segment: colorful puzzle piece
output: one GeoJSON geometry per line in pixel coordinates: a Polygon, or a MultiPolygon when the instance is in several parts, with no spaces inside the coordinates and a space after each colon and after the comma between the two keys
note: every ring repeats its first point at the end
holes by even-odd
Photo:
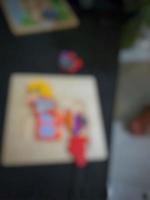
{"type": "Polygon", "coordinates": [[[86,156],[86,152],[88,140],[87,136],[83,137],[84,136],[71,136],[69,143],[69,147],[68,149],[71,154],[74,157],[76,165],[81,168],[86,166],[87,162],[86,156]]]}
{"type": "Polygon", "coordinates": [[[67,111],[66,116],[66,124],[68,128],[71,133],[71,134],[69,142],[68,150],[73,157],[74,157],[76,165],[81,168],[86,166],[87,162],[86,155],[87,146],[88,142],[88,136],[86,130],[87,132],[87,125],[85,117],[83,114],[84,113],[78,112],[77,113],[75,112],[67,111]]]}
{"type": "Polygon", "coordinates": [[[60,138],[62,134],[60,128],[61,125],[63,120],[63,117],[61,117],[61,113],[57,110],[57,106],[53,96],[52,88],[48,88],[47,84],[41,81],[37,81],[30,83],[30,85],[28,87],[29,95],[28,93],[30,99],[29,104],[31,108],[34,115],[35,120],[36,138],[39,140],[49,140],[58,139],[60,138]]]}
{"type": "Polygon", "coordinates": [[[79,57],[77,53],[73,51],[62,51],[61,55],[60,53],[59,62],[60,68],[65,72],[71,73],[75,73],[82,69],[84,67],[84,63],[83,59],[79,57]]]}

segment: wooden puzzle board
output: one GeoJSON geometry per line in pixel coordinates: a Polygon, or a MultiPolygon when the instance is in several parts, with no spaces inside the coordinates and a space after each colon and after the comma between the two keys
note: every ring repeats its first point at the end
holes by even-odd
{"type": "MultiPolygon", "coordinates": [[[[29,14],[27,10],[25,8],[22,2],[24,0],[13,0],[15,1],[9,0],[2,0],[1,4],[2,6],[3,11],[9,26],[12,33],[18,36],[19,35],[23,35],[35,33],[51,31],[56,31],[71,28],[77,27],[79,25],[79,21],[77,17],[73,11],[71,7],[65,0],[55,1],[54,2],[57,2],[59,9],[58,10],[57,9],[58,15],[60,10],[65,10],[62,12],[67,13],[67,17],[64,21],[64,19],[60,17],[58,19],[54,19],[52,18],[46,21],[42,20],[44,21],[39,23],[28,22],[29,20],[30,19],[25,19],[27,20],[27,24],[24,24],[23,21],[22,21],[25,14],[26,13],[27,18],[29,18],[29,14]]],[[[52,0],[44,0],[51,5],[53,2],[52,0]]],[[[35,9],[33,9],[33,12],[35,12],[35,9]]],[[[42,0],[40,1],[42,4],[42,0]]]]}
{"type": "Polygon", "coordinates": [[[107,159],[107,148],[104,128],[101,108],[99,98],[96,80],[93,76],[77,76],[55,75],[26,74],[25,74],[18,74],[20,73],[11,75],[10,83],[5,123],[4,135],[3,135],[2,158],[2,164],[6,166],[34,165],[37,164],[55,164],[72,163],[72,159],[68,152],[66,148],[69,135],[64,128],[63,138],[59,141],[44,142],[35,140],[34,136],[35,132],[34,127],[34,121],[29,107],[26,102],[27,88],[27,84],[32,80],[41,79],[52,85],[54,90],[54,94],[56,98],[59,103],[61,108],[71,105],[73,100],[79,100],[83,102],[86,109],[85,113],[88,121],[89,127],[89,138],[90,140],[87,153],[87,157],[89,161],[103,161],[107,159]]]}

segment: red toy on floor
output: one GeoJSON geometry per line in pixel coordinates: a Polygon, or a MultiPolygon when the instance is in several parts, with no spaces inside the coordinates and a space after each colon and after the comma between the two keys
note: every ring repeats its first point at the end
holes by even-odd
{"type": "Polygon", "coordinates": [[[136,135],[143,135],[149,133],[150,133],[150,106],[146,106],[148,107],[145,107],[143,111],[131,122],[130,126],[130,130],[136,135]]]}

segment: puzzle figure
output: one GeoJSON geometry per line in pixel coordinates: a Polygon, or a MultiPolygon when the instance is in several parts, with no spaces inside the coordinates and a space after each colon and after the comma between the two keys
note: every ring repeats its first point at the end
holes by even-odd
{"type": "Polygon", "coordinates": [[[49,88],[44,82],[40,81],[34,81],[36,82],[31,82],[28,87],[28,102],[31,108],[35,118],[36,130],[36,135],[37,139],[44,140],[49,140],[58,139],[61,137],[62,133],[61,129],[61,125],[63,121],[63,117],[57,106],[57,104],[54,98],[53,97],[53,93],[52,88],[49,88]]]}
{"type": "MultiPolygon", "coordinates": [[[[79,167],[84,167],[86,164],[86,149],[88,141],[87,130],[87,123],[81,108],[73,110],[74,109],[68,109],[64,112],[61,111],[61,110],[58,106],[53,94],[52,88],[48,86],[45,82],[41,81],[32,81],[28,86],[28,102],[30,106],[35,118],[35,122],[36,126],[35,125],[36,133],[36,138],[39,140],[56,140],[61,138],[62,134],[63,134],[60,127],[65,126],[70,134],[70,138],[68,142],[69,143],[68,148],[69,153],[74,157],[76,165],[79,167]]],[[[76,103],[80,108],[79,103],[76,103]]]]}

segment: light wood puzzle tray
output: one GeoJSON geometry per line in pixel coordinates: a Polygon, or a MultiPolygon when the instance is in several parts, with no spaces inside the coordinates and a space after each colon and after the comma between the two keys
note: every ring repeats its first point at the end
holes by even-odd
{"type": "Polygon", "coordinates": [[[2,164],[5,166],[22,166],[26,165],[47,164],[57,164],[72,163],[72,158],[66,149],[68,136],[65,129],[63,130],[64,132],[62,139],[59,141],[48,142],[42,141],[37,141],[34,137],[35,132],[34,127],[34,121],[29,107],[26,102],[27,90],[27,84],[32,80],[40,79],[45,81],[49,84],[51,84],[54,90],[54,95],[60,106],[63,110],[66,106],[70,106],[74,100],[78,100],[82,101],[86,109],[86,116],[88,121],[89,129],[89,138],[90,140],[87,153],[87,157],[89,161],[103,161],[107,159],[107,148],[104,128],[101,108],[98,96],[98,92],[96,80],[93,76],[76,76],[54,75],[26,74],[18,74],[20,73],[11,75],[10,83],[5,123],[4,135],[3,135],[2,158],[2,164]]]}

